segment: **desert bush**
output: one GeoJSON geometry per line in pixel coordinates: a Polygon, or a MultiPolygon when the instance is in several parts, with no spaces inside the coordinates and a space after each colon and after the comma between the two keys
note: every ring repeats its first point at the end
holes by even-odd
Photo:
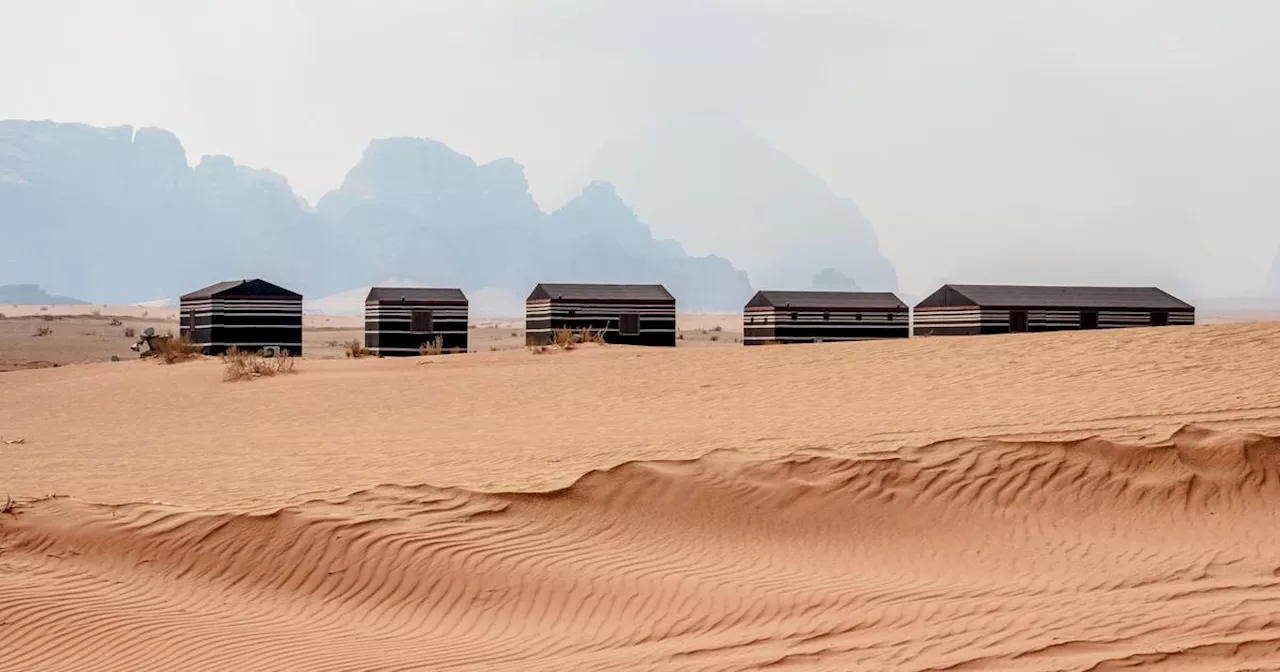
{"type": "Polygon", "coordinates": [[[325,346],[333,348],[341,347],[343,344],[336,340],[329,340],[325,342],[325,346]]]}
{"type": "Polygon", "coordinates": [[[169,364],[183,363],[199,356],[184,336],[174,336],[170,333],[155,341],[157,348],[157,356],[162,363],[169,364]]]}
{"type": "Polygon", "coordinates": [[[97,309],[93,309],[90,313],[90,315],[94,317],[98,317],[101,316],[101,311],[97,309]]]}
{"type": "Polygon", "coordinates": [[[49,310],[48,306],[41,306],[40,309],[40,311],[47,311],[49,310]]]}
{"type": "Polygon", "coordinates": [[[35,337],[41,337],[49,335],[53,333],[53,331],[50,327],[38,327],[33,335],[35,337]]]}
{"type": "Polygon", "coordinates": [[[369,350],[364,347],[361,341],[354,339],[343,344],[345,354],[347,358],[357,358],[372,354],[369,350]]]}
{"type": "Polygon", "coordinates": [[[714,332],[722,332],[723,330],[723,326],[721,325],[716,325],[713,329],[714,332]]]}
{"type": "Polygon", "coordinates": [[[149,314],[148,311],[143,311],[141,315],[141,316],[143,319],[147,318],[149,314]]]}
{"type": "Polygon", "coordinates": [[[711,335],[709,340],[713,342],[719,341],[720,337],[721,336],[717,335],[713,334],[714,335],[711,335]]]}
{"type": "Polygon", "coordinates": [[[123,323],[119,319],[113,318],[109,321],[108,326],[122,326],[123,323]]]}
{"type": "Polygon", "coordinates": [[[579,344],[605,344],[605,332],[601,330],[583,329],[578,330],[562,329],[553,330],[551,345],[564,350],[571,350],[579,344]]]}
{"type": "Polygon", "coordinates": [[[680,331],[677,335],[677,340],[684,340],[685,338],[684,333],[680,331]]]}
{"type": "Polygon", "coordinates": [[[52,315],[44,315],[42,316],[41,316],[43,321],[49,322],[53,321],[58,318],[52,315]]]}
{"type": "Polygon", "coordinates": [[[128,327],[123,330],[123,334],[125,337],[132,338],[136,337],[136,332],[134,328],[128,327]]]}
{"type": "Polygon", "coordinates": [[[442,343],[442,338],[437,337],[433,342],[420,344],[419,349],[419,356],[432,356],[439,355],[443,352],[442,343]]]}
{"type": "Polygon", "coordinates": [[[114,362],[118,362],[121,361],[119,355],[112,354],[111,357],[110,361],[114,362]]]}
{"type": "Polygon", "coordinates": [[[275,357],[265,357],[259,352],[246,352],[232,346],[221,356],[224,366],[224,380],[228,381],[249,380],[263,376],[272,376],[278,374],[290,373],[294,371],[295,359],[285,350],[275,357]]]}

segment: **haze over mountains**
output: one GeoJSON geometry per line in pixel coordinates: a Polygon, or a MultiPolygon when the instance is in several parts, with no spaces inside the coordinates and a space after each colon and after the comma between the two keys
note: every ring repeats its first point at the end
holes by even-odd
{"type": "Polygon", "coordinates": [[[179,138],[162,129],[104,128],[52,122],[0,121],[0,233],[6,242],[0,255],[0,283],[30,283],[97,302],[125,302],[171,296],[226,278],[264,276],[316,298],[395,277],[486,292],[510,305],[538,281],[666,283],[687,310],[737,310],[753,290],[748,274],[717,253],[717,248],[742,256],[765,281],[799,289],[821,283],[889,290],[897,286],[893,267],[877,252],[874,232],[852,203],[837,198],[816,178],[748,134],[710,140],[684,164],[670,149],[656,148],[637,173],[619,172],[664,223],[659,239],[609,182],[593,181],[559,209],[545,214],[531,197],[522,166],[507,157],[482,165],[436,141],[412,138],[374,139],[340,185],[310,208],[278,173],[241,166],[228,156],[205,156],[191,168],[179,138]],[[719,241],[695,238],[699,253],[690,256],[674,238],[691,217],[715,220],[719,241]],[[657,207],[662,189],[673,191],[671,207],[657,207]],[[751,161],[757,171],[729,170],[741,161],[751,161]],[[662,175],[661,161],[672,162],[670,174],[662,175]]]}

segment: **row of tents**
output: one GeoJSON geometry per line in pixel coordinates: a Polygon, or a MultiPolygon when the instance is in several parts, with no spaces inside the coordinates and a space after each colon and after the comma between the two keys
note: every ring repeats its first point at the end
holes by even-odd
{"type": "MultiPolygon", "coordinates": [[[[825,291],[758,291],[743,308],[743,343],[747,345],[830,342],[917,337],[1195,324],[1195,307],[1155,287],[1100,287],[973,285],[945,285],[911,309],[893,293],[825,291]]],[[[595,332],[609,343],[655,346],[677,345],[676,300],[661,284],[537,284],[526,301],[526,345],[534,346],[552,343],[559,333],[595,332]]],[[[216,284],[180,297],[180,331],[187,341],[205,354],[220,354],[233,345],[241,350],[302,354],[302,295],[258,278],[216,284]]],[[[469,300],[460,289],[373,287],[365,300],[365,348],[380,356],[417,355],[425,345],[439,352],[466,352],[468,347],[469,300]]]]}

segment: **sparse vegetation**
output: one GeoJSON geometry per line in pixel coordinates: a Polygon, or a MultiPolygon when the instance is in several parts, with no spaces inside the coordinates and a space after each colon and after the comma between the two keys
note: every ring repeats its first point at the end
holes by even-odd
{"type": "Polygon", "coordinates": [[[145,319],[147,318],[149,313],[147,311],[143,311],[141,316],[144,320],[145,319]]]}
{"type": "Polygon", "coordinates": [[[571,350],[579,344],[598,344],[602,345],[606,344],[604,332],[590,329],[571,330],[567,329],[557,329],[553,331],[551,345],[564,350],[571,350]]]}
{"type": "Polygon", "coordinates": [[[677,340],[684,340],[685,338],[684,334],[685,333],[681,332],[677,334],[677,340]]]}
{"type": "Polygon", "coordinates": [[[97,309],[93,309],[90,313],[90,315],[94,317],[98,317],[101,316],[101,311],[97,309]]]}
{"type": "Polygon", "coordinates": [[[335,340],[329,340],[325,342],[325,347],[335,348],[343,346],[339,341],[335,340]]]}
{"type": "Polygon", "coordinates": [[[42,326],[38,327],[32,337],[40,337],[47,336],[53,333],[52,328],[42,326]]]}
{"type": "Polygon", "coordinates": [[[723,330],[723,326],[721,325],[716,325],[713,329],[714,332],[722,332],[723,330]]]}
{"type": "Polygon", "coordinates": [[[343,344],[345,356],[348,358],[357,358],[373,354],[369,350],[364,347],[361,341],[354,339],[343,344]]]}
{"type": "Polygon", "coordinates": [[[80,335],[85,336],[96,336],[96,332],[94,331],[83,331],[85,332],[80,332],[80,335]]]}
{"type": "Polygon", "coordinates": [[[714,335],[711,335],[709,340],[713,342],[719,341],[720,337],[720,336],[716,334],[712,334],[714,335]]]}
{"type": "Polygon", "coordinates": [[[133,338],[136,336],[136,332],[134,328],[128,327],[123,330],[124,336],[128,338],[133,338]]]}
{"type": "Polygon", "coordinates": [[[112,354],[111,357],[110,361],[114,362],[118,362],[121,361],[119,355],[112,354]]]}
{"type": "Polygon", "coordinates": [[[221,357],[224,365],[224,381],[250,380],[259,377],[293,372],[295,361],[286,350],[276,357],[264,357],[260,352],[244,352],[233,346],[221,357]]]}
{"type": "Polygon", "coordinates": [[[161,338],[154,341],[159,360],[166,364],[173,364],[185,362],[199,357],[185,337],[179,336],[174,336],[170,333],[161,338]]]}
{"type": "Polygon", "coordinates": [[[435,340],[429,343],[422,343],[419,347],[419,356],[431,356],[440,355],[443,351],[441,338],[437,337],[435,340]]]}
{"type": "Polygon", "coordinates": [[[10,496],[6,496],[6,500],[3,506],[0,506],[0,514],[10,514],[15,516],[15,504],[10,496]]]}
{"type": "Polygon", "coordinates": [[[52,315],[44,315],[42,316],[41,316],[43,321],[49,322],[53,321],[58,318],[52,315]]]}
{"type": "Polygon", "coordinates": [[[49,310],[48,306],[41,306],[40,309],[40,311],[47,311],[49,310]]]}
{"type": "MultiPolygon", "coordinates": [[[[510,334],[511,337],[518,337],[519,333],[516,331],[511,331],[510,334]]],[[[1,318],[3,316],[1,315],[0,315],[1,318]]]]}
{"type": "Polygon", "coordinates": [[[113,318],[109,321],[108,326],[118,327],[123,325],[122,321],[116,318],[113,318]]]}

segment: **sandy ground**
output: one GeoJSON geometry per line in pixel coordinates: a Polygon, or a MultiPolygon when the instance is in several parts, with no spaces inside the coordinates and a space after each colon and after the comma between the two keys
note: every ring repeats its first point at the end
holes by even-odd
{"type": "MultiPolygon", "coordinates": [[[[0,304],[0,373],[17,370],[111,361],[113,356],[125,360],[138,358],[129,348],[137,339],[136,334],[151,326],[159,333],[177,333],[179,316],[174,309],[97,305],[53,306],[21,306],[0,304]]],[[[304,315],[304,351],[309,359],[345,359],[346,344],[352,340],[363,341],[363,317],[313,315],[304,315]]],[[[679,346],[716,346],[741,344],[741,317],[736,314],[691,314],[679,316],[679,346]]],[[[521,318],[479,319],[470,324],[470,350],[477,352],[524,349],[524,324],[521,318]]]]}
{"type": "MultiPolygon", "coordinates": [[[[1280,669],[1280,324],[1229,325],[776,347],[582,348],[536,355],[522,348],[410,359],[302,359],[295,374],[224,383],[217,359],[170,365],[131,360],[0,374],[0,438],[0,482],[15,504],[0,520],[0,657],[14,670],[888,670],[1280,669]]],[[[688,328],[711,346],[716,322],[688,328]]]]}

